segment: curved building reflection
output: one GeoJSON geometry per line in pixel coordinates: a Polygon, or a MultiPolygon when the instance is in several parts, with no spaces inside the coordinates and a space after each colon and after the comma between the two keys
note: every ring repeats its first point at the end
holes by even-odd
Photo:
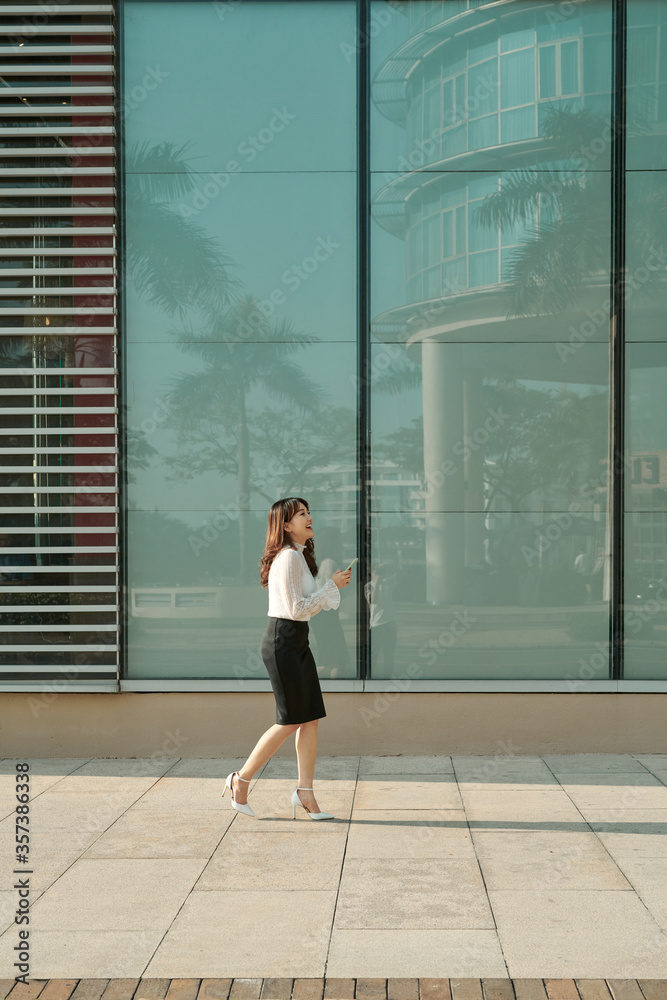
{"type": "MultiPolygon", "coordinates": [[[[372,97],[382,121],[374,144],[373,345],[376,372],[394,366],[396,378],[378,373],[374,397],[374,549],[377,560],[400,559],[407,537],[423,539],[423,579],[404,565],[403,601],[424,603],[424,617],[399,619],[399,644],[426,676],[579,677],[582,663],[607,642],[609,581],[607,499],[609,322],[611,6],[605,2],[557,4],[503,0],[485,3],[415,2],[393,13],[393,31],[404,38],[374,66],[372,97]],[[436,638],[451,629],[454,607],[477,608],[476,620],[438,652],[436,638]],[[408,471],[396,442],[411,430],[422,453],[419,474],[408,471]],[[417,483],[391,496],[391,480],[417,483]],[[429,673],[431,649],[439,654],[429,673]]],[[[587,671],[587,679],[607,675],[606,661],[587,671]]]]}

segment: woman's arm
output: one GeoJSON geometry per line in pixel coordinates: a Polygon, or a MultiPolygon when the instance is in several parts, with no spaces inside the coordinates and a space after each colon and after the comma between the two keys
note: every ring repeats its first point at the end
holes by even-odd
{"type": "Polygon", "coordinates": [[[324,586],[307,597],[302,594],[301,583],[303,568],[299,553],[293,549],[289,549],[279,554],[274,561],[273,567],[278,577],[278,583],[283,603],[294,620],[305,620],[321,610],[335,609],[339,607],[340,601],[340,591],[333,580],[329,579],[324,586]]]}

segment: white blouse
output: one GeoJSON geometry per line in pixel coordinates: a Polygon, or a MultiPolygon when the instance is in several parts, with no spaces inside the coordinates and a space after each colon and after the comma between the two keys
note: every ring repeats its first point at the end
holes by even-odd
{"type": "Polygon", "coordinates": [[[331,578],[318,590],[314,579],[303,554],[304,546],[295,542],[295,547],[286,546],[275,557],[270,567],[268,580],[269,602],[268,616],[299,621],[308,621],[315,614],[322,610],[337,609],[340,603],[340,591],[331,578]]]}

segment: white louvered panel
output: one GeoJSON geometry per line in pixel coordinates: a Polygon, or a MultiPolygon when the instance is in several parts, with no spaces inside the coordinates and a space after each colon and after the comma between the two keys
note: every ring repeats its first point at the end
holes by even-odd
{"type": "Polygon", "coordinates": [[[0,288],[0,324],[0,337],[16,337],[27,353],[21,367],[0,369],[0,394],[5,405],[0,416],[0,474],[5,476],[0,503],[0,531],[11,536],[0,573],[7,575],[0,590],[0,627],[9,634],[0,648],[0,673],[4,683],[24,676],[50,678],[71,671],[94,678],[111,678],[117,675],[118,592],[117,371],[115,364],[116,306],[84,305],[87,300],[116,302],[114,206],[88,204],[89,199],[115,195],[114,8],[111,4],[69,4],[65,7],[0,3],[0,14],[15,20],[0,24],[0,75],[7,80],[0,92],[0,136],[6,144],[0,151],[0,175],[6,185],[0,198],[30,200],[29,208],[16,201],[3,211],[8,220],[17,219],[19,226],[0,230],[0,253],[10,266],[2,272],[5,279],[30,279],[28,287],[0,288]],[[75,243],[80,236],[107,246],[40,246],[44,242],[75,243]],[[110,621],[91,625],[81,615],[106,611],[110,621]],[[82,426],[38,426],[77,416],[82,426]],[[89,485],[86,479],[102,473],[109,485],[89,485]],[[101,596],[101,604],[77,603],[85,594],[101,596]],[[7,477],[23,478],[31,486],[6,485],[7,477]],[[58,386],[55,380],[69,377],[85,384],[58,386]],[[39,285],[47,278],[66,279],[61,286],[39,285]],[[48,301],[75,301],[78,305],[46,307],[48,301]],[[94,386],[94,377],[106,376],[111,385],[94,386]],[[71,61],[78,55],[92,56],[91,62],[71,61]],[[111,405],[91,406],[97,396],[111,405]],[[35,641],[53,631],[55,640],[35,641]],[[91,178],[79,189],[75,178],[91,178]],[[33,246],[10,247],[18,239],[33,246]],[[29,416],[30,427],[15,426],[29,416]],[[84,465],[74,465],[75,456],[83,456],[84,465]],[[61,96],[61,104],[44,103],[61,96]],[[87,165],[93,157],[104,165],[87,165]],[[72,658],[88,661],[73,666],[72,658]],[[86,359],[97,366],[84,368],[86,359]]]}

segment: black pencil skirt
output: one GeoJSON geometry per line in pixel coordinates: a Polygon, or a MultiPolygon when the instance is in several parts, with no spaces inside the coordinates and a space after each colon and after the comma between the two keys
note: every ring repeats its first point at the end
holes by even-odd
{"type": "Polygon", "coordinates": [[[284,725],[309,722],[326,716],[316,665],[308,642],[309,622],[269,617],[261,646],[261,654],[270,678],[276,702],[276,724],[284,725]]]}

